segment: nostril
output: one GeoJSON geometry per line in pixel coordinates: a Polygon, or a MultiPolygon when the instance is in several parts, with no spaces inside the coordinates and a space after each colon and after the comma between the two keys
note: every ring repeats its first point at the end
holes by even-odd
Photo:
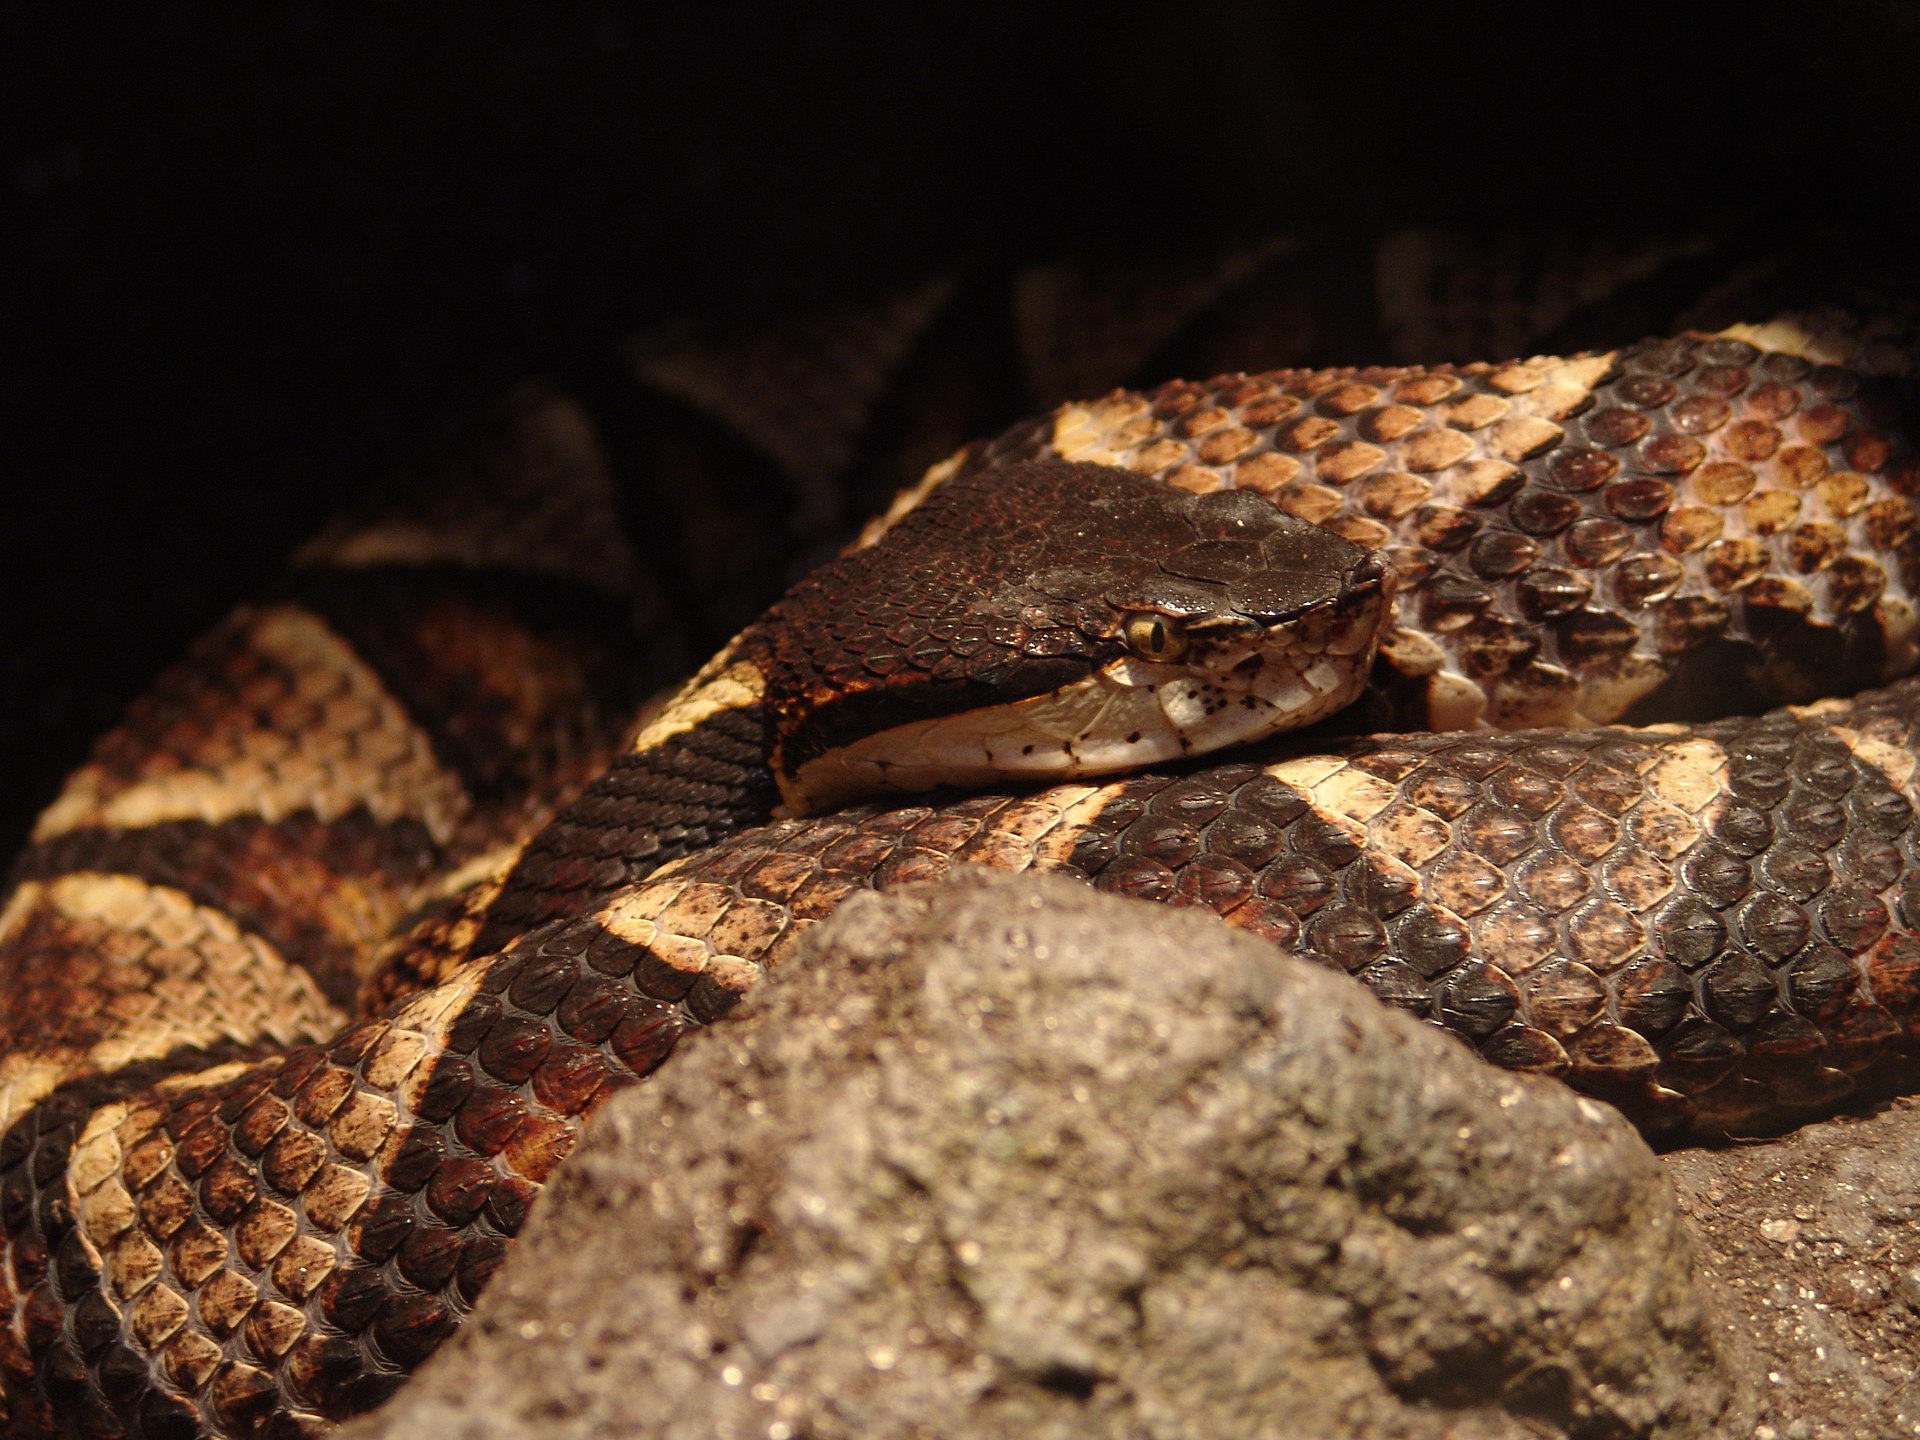
{"type": "Polygon", "coordinates": [[[1369,552],[1365,557],[1355,564],[1346,576],[1345,584],[1348,589],[1370,589],[1381,585],[1387,577],[1388,567],[1386,560],[1379,552],[1369,552]]]}

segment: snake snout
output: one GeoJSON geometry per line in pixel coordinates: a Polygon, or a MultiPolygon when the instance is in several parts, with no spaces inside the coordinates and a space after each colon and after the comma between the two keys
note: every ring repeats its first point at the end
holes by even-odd
{"type": "Polygon", "coordinates": [[[1366,595],[1383,589],[1391,584],[1394,574],[1392,567],[1380,551],[1369,551],[1347,572],[1343,582],[1343,589],[1350,596],[1366,595]]]}

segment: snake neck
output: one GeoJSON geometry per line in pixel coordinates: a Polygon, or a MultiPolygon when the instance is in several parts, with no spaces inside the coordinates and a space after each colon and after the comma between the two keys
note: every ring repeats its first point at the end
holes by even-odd
{"type": "Polygon", "coordinates": [[[634,744],[530,842],[509,874],[470,953],[485,955],[542,924],[588,915],[617,890],[645,878],[661,866],[771,817],[780,797],[768,766],[770,712],[748,667],[714,663],[699,675],[636,737],[634,744]]]}

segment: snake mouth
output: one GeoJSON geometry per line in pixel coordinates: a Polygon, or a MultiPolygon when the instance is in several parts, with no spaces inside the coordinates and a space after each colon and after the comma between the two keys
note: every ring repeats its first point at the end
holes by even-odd
{"type": "Polygon", "coordinates": [[[1126,653],[1047,693],[898,725],[855,740],[813,758],[779,783],[789,812],[802,814],[871,794],[1103,775],[1208,753],[1314,723],[1355,701],[1366,684],[1392,602],[1393,571],[1373,554],[1355,564],[1335,598],[1265,621],[1242,615],[1191,627],[1191,649],[1176,662],[1157,662],[1126,653]]]}

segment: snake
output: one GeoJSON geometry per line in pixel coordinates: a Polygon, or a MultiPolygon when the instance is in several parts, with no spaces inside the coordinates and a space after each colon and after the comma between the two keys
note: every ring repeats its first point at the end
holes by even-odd
{"type": "Polygon", "coordinates": [[[341,521],[304,550],[280,590],[239,610],[142,699],[40,817],[0,915],[0,1429],[14,1435],[309,1435],[381,1401],[462,1322],[585,1120],[741,997],[847,894],[932,879],[958,865],[1061,871],[1118,894],[1204,908],[1445,1027],[1495,1064],[1557,1077],[1611,1101],[1655,1137],[1777,1127],[1910,1075],[1920,1014],[1920,680],[1920,479],[1910,375],[1827,314],[1520,361],[1232,373],[1063,405],[937,463],[838,557],[802,579],[665,701],[638,708],[625,616],[648,602],[610,516],[606,455],[586,415],[564,392],[523,390],[420,493],[341,521]]]}

